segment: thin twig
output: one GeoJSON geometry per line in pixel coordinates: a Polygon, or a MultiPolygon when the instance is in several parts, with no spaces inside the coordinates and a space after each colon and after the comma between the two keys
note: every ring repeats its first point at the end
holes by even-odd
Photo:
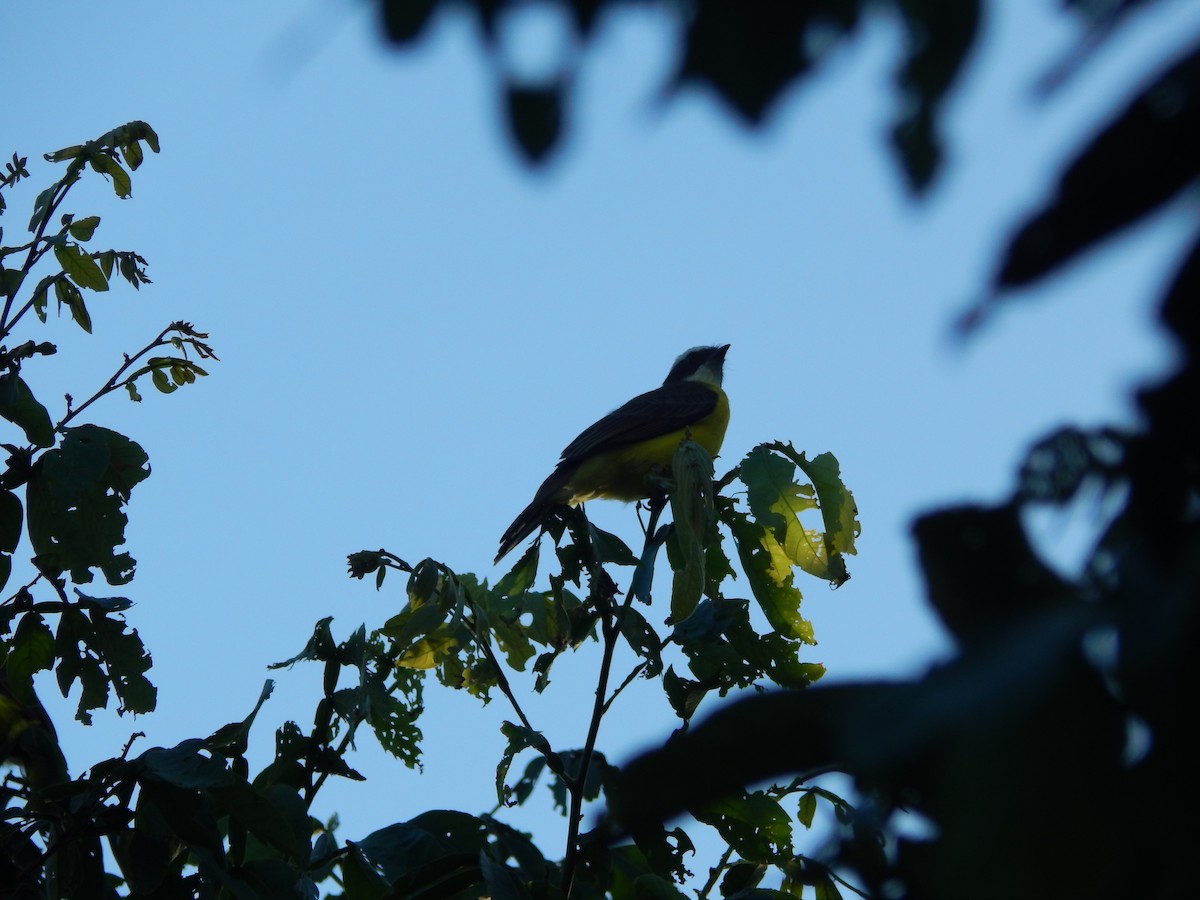
{"type": "Polygon", "coordinates": [[[618,688],[613,693],[604,705],[602,714],[607,714],[613,703],[624,689],[629,686],[646,667],[647,661],[643,660],[636,665],[618,688]]]}
{"type": "Polygon", "coordinates": [[[472,630],[477,644],[487,657],[496,673],[498,686],[509,702],[524,727],[531,731],[535,730],[520,705],[490,644],[490,639],[486,639],[480,634],[478,625],[479,617],[476,612],[472,630]]]}
{"type": "MultiPolygon", "coordinates": [[[[43,238],[46,228],[69,190],[78,180],[82,167],[72,162],[63,178],[59,182],[43,216],[42,220],[30,244],[26,260],[21,270],[26,278],[48,250],[49,245],[39,252],[38,245],[43,238]]],[[[15,292],[6,297],[3,311],[0,315],[0,341],[4,338],[31,306],[32,300],[9,322],[9,317],[15,296],[15,292]]]]}
{"type": "Polygon", "coordinates": [[[721,875],[728,866],[734,851],[733,846],[728,846],[715,867],[710,868],[708,879],[697,895],[697,900],[705,900],[708,894],[716,884],[721,875]]]}
{"type": "Polygon", "coordinates": [[[55,426],[54,430],[60,433],[67,424],[100,398],[116,390],[124,384],[121,379],[125,372],[139,360],[155,348],[168,345],[170,341],[164,339],[171,332],[177,330],[177,323],[173,323],[160,332],[158,336],[148,345],[131,356],[126,356],[125,361],[108,380],[105,384],[81,405],[70,410],[55,426]]]}
{"type": "MultiPolygon", "coordinates": [[[[611,703],[606,697],[617,640],[620,634],[620,620],[633,600],[633,592],[629,590],[619,610],[614,610],[612,601],[616,588],[604,569],[597,563],[589,541],[588,567],[594,591],[605,592],[604,603],[597,603],[596,607],[602,614],[601,624],[604,646],[589,729],[580,758],[579,771],[570,779],[564,779],[571,795],[566,852],[563,865],[563,891],[570,898],[578,863],[579,852],[578,839],[587,779],[602,718],[611,703]]],[[[658,519],[665,505],[665,498],[651,498],[649,522],[646,527],[644,556],[652,540],[658,519]]]]}

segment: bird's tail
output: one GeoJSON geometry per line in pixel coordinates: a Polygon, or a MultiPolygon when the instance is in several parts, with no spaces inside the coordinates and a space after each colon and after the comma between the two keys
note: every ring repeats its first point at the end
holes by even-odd
{"type": "Polygon", "coordinates": [[[542,484],[531,503],[519,514],[501,537],[499,549],[494,561],[496,564],[516,546],[541,526],[554,507],[567,503],[570,499],[568,485],[574,472],[574,467],[560,464],[542,484]]]}

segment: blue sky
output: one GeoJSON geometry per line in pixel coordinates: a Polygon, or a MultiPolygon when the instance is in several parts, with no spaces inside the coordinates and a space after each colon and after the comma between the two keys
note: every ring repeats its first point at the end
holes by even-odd
{"type": "MultiPolygon", "coordinates": [[[[104,4],[36,4],[7,19],[0,71],[9,92],[0,153],[28,153],[35,186],[57,176],[39,155],[140,118],[157,128],[163,148],[135,174],[133,200],[119,201],[99,179],[77,188],[70,211],[103,217],[96,243],[143,253],[154,285],[92,298],[93,337],[58,318],[28,334],[59,343],[61,356],[25,373],[51,411],[64,391],[86,396],[132,351],[178,317],[205,329],[222,360],[201,383],[167,398],[146,389],[140,406],[113,396],[90,419],[129,434],[149,452],[154,475],[134,492],[127,538],[138,563],[130,618],[154,654],[160,711],[136,722],[103,713],[89,729],[57,716],[74,768],[117,754],[132,729],[147,732],[146,747],[206,734],[251,709],[269,664],[295,654],[318,618],[333,614],[335,635],[380,623],[404,602],[398,578],[380,592],[345,577],[346,553],[383,546],[414,562],[427,555],[485,575],[498,537],[576,433],[604,412],[660,382],[675,355],[694,344],[731,342],[726,381],[734,412],[718,471],[765,439],[836,454],[858,503],[864,532],[843,589],[808,584],[805,605],[831,679],[914,674],[947,649],[924,602],[907,527],[915,514],[943,503],[1002,499],[1027,444],[1058,425],[1132,422],[1129,388],[1170,367],[1170,347],[1152,323],[1151,301],[1186,235],[1176,209],[1014,304],[964,347],[950,340],[950,323],[981,292],[1008,230],[1051,186],[1056,169],[1133,76],[1149,75],[1200,25],[1200,8],[1177,2],[1126,32],[1047,105],[1032,102],[1032,84],[1078,37],[1047,3],[1000,3],[948,113],[949,165],[927,202],[912,202],[886,149],[895,31],[876,21],[815,80],[788,94],[762,134],[745,133],[708,94],[690,91],[664,105],[655,98],[672,59],[663,22],[642,11],[611,21],[582,69],[568,143],[545,173],[531,174],[512,154],[497,114],[493,85],[468,22],[444,17],[416,53],[385,53],[364,3],[144,4],[118,0],[104,4]]],[[[331,789],[317,812],[340,811],[346,838],[433,807],[488,809],[505,708],[430,690],[423,777],[386,760],[365,736],[353,762],[371,781],[331,789]]],[[[562,662],[549,694],[531,704],[531,719],[562,747],[582,744],[595,653],[562,662]]],[[[674,720],[653,688],[630,692],[599,742],[615,761],[669,732],[674,720]]],[[[266,762],[273,727],[288,717],[309,725],[321,678],[316,667],[277,674],[278,690],[259,718],[258,759],[266,762]]],[[[1068,565],[1088,521],[1084,512],[1039,519],[1044,544],[1068,565]]],[[[593,503],[592,518],[632,540],[638,531],[631,508],[593,503]]],[[[553,854],[561,819],[519,811],[513,821],[538,830],[553,854]]],[[[5,228],[18,230],[34,192],[12,195],[5,228]]]]}

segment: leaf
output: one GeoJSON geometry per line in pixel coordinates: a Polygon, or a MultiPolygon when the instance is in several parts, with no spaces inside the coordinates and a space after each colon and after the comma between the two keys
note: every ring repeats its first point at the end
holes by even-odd
{"type": "Polygon", "coordinates": [[[748,502],[755,519],[769,528],[772,536],[792,564],[817,577],[830,581],[834,578],[824,534],[803,526],[799,517],[802,512],[816,508],[813,487],[797,484],[794,479],[797,462],[804,459],[804,455],[792,453],[794,460],[785,459],[771,451],[785,445],[760,445],[751,451],[740,466],[741,478],[748,488],[748,502]]]}
{"type": "Polygon", "coordinates": [[[436,602],[425,602],[415,607],[410,604],[395,616],[386,621],[379,632],[392,639],[399,650],[405,649],[444,623],[449,612],[436,602]]]}
{"type": "Polygon", "coordinates": [[[131,180],[129,175],[116,159],[102,151],[89,151],[88,156],[88,162],[95,171],[108,175],[112,180],[113,188],[118,197],[124,199],[131,196],[131,180]]]}
{"type": "Polygon", "coordinates": [[[100,568],[110,584],[126,584],[133,576],[134,561],[129,554],[115,552],[124,542],[124,529],[127,519],[122,509],[135,485],[149,476],[148,459],[141,447],[119,433],[92,424],[68,429],[60,447],[45,452],[32,470],[27,489],[29,537],[42,565],[70,571],[72,580],[80,584],[92,581],[91,568],[100,568]]]}
{"type": "Polygon", "coordinates": [[[36,233],[43,224],[49,212],[52,200],[59,185],[55,184],[41,191],[36,197],[31,218],[28,227],[29,233],[36,233]]]}
{"type": "Polygon", "coordinates": [[[699,682],[681,677],[675,672],[673,666],[668,668],[663,678],[663,686],[669,702],[677,716],[685,722],[690,720],[699,704],[708,692],[699,682]]]}
{"type": "Polygon", "coordinates": [[[910,190],[920,193],[927,189],[942,160],[942,142],[937,127],[938,114],[945,96],[960,73],[967,57],[978,37],[981,15],[980,0],[959,0],[951,4],[931,3],[926,0],[902,0],[898,3],[906,28],[905,58],[896,78],[901,98],[891,134],[893,145],[900,154],[910,190]]]}
{"type": "Polygon", "coordinates": [[[495,860],[485,851],[480,850],[480,869],[487,888],[487,895],[493,900],[529,900],[533,896],[527,888],[516,878],[515,873],[502,863],[495,860]]]}
{"type": "Polygon", "coordinates": [[[39,282],[32,295],[31,294],[30,304],[41,323],[45,323],[47,319],[46,315],[47,297],[49,287],[62,277],[61,275],[44,276],[39,282]]]}
{"type": "Polygon", "coordinates": [[[109,287],[103,272],[95,260],[84,250],[76,244],[56,245],[54,247],[55,257],[69,277],[79,286],[100,292],[107,291],[109,287]]]}
{"type": "Polygon", "coordinates": [[[597,561],[603,564],[613,564],[621,566],[634,566],[638,565],[638,559],[624,542],[620,538],[613,534],[598,528],[588,522],[588,530],[591,543],[596,553],[597,561]]]}
{"type": "Polygon", "coordinates": [[[817,803],[816,795],[811,791],[807,791],[801,797],[799,803],[797,818],[803,824],[805,828],[811,828],[816,809],[817,803]]]}
{"type": "Polygon", "coordinates": [[[70,311],[73,319],[85,332],[90,334],[92,330],[92,322],[80,292],[72,282],[65,278],[60,278],[54,282],[56,298],[60,306],[66,305],[70,311]]]}
{"type": "Polygon", "coordinates": [[[534,541],[520,557],[514,566],[496,584],[495,591],[498,595],[509,597],[517,596],[529,590],[532,586],[536,578],[538,567],[540,541],[534,541]]]}
{"type": "Polygon", "coordinates": [[[514,671],[523,672],[528,661],[535,655],[535,651],[523,628],[519,623],[509,624],[502,615],[490,619],[491,630],[504,654],[508,664],[514,671]]]}
{"type": "Polygon", "coordinates": [[[53,425],[47,411],[34,397],[24,380],[13,370],[0,376],[0,416],[21,428],[24,432],[27,440],[38,447],[51,447],[54,442],[53,425]]]}
{"type": "Polygon", "coordinates": [[[211,796],[253,835],[264,844],[286,854],[294,861],[305,861],[309,858],[311,826],[305,803],[293,787],[281,784],[271,785],[261,792],[245,781],[236,779],[210,787],[211,796]]]}
{"type": "Polygon", "coordinates": [[[767,867],[761,863],[742,860],[730,865],[720,883],[721,896],[726,898],[736,896],[743,897],[760,883],[767,871],[767,867]]]}
{"type": "Polygon", "coordinates": [[[89,216],[82,219],[73,221],[68,227],[68,231],[74,239],[81,242],[85,242],[91,239],[95,231],[101,220],[99,216],[89,216]]]}
{"type": "Polygon", "coordinates": [[[745,860],[766,863],[790,858],[792,854],[790,817],[775,799],[761,791],[723,799],[696,811],[696,817],[717,829],[723,839],[745,860]]]}
{"type": "Polygon", "coordinates": [[[802,595],[794,585],[790,559],[769,531],[759,523],[750,521],[744,514],[731,510],[726,513],[724,519],[733,534],[739,557],[755,598],[773,628],[785,637],[815,644],[811,624],[800,615],[799,611],[802,595]]]}
{"type": "Polygon", "coordinates": [[[674,535],[680,558],[675,570],[672,586],[671,609],[671,622],[678,623],[686,620],[696,608],[705,586],[706,576],[705,543],[713,513],[713,470],[712,459],[703,447],[694,441],[682,441],[674,456],[672,467],[674,482],[670,495],[674,525],[674,535]]]}
{"type": "Polygon", "coordinates": [[[1185,189],[1200,173],[1200,157],[1195,136],[1200,133],[1200,48],[1195,48],[1169,66],[1145,88],[1074,158],[1060,179],[1055,195],[1024,223],[1011,240],[993,284],[999,290],[1026,285],[1044,277],[1096,243],[1148,215],[1185,189]]]}
{"type": "Polygon", "coordinates": [[[455,628],[448,623],[443,623],[415,642],[403,653],[397,661],[398,666],[415,669],[431,669],[441,663],[459,643],[455,628]]]}
{"type": "Polygon", "coordinates": [[[619,616],[620,632],[633,651],[646,661],[645,677],[650,678],[654,677],[662,671],[661,647],[662,641],[643,615],[635,609],[627,606],[622,609],[619,616]]]}
{"type": "Polygon", "coordinates": [[[527,765],[523,774],[510,788],[506,788],[510,806],[524,804],[532,792],[546,765],[546,759],[542,757],[534,757],[527,765]]]}
{"type": "MultiPolygon", "coordinates": [[[[29,612],[22,615],[10,640],[0,670],[7,677],[9,688],[19,700],[29,704],[33,698],[24,696],[27,689],[32,695],[32,678],[35,673],[51,669],[55,661],[54,636],[39,613],[29,612]]],[[[0,693],[0,704],[5,701],[0,693]]],[[[10,739],[6,733],[3,740],[10,739]]],[[[0,706],[0,713],[6,711],[0,706]]]]}
{"type": "MultiPolygon", "coordinates": [[[[0,266],[0,296],[11,297],[15,297],[24,281],[25,274],[24,270],[7,268],[0,266]]],[[[12,248],[0,248],[0,251],[7,251],[12,248]]],[[[3,253],[0,253],[0,258],[2,258],[3,253]]]]}
{"type": "Polygon", "coordinates": [[[524,749],[534,749],[544,758],[551,771],[560,776],[564,773],[564,763],[560,756],[554,752],[543,734],[505,720],[501,727],[502,734],[509,740],[496,771],[496,787],[498,801],[503,805],[512,806],[511,792],[505,783],[508,771],[515,756],[524,749]]]}
{"type": "Polygon", "coordinates": [[[204,743],[201,739],[188,739],[171,748],[154,747],[146,751],[136,759],[140,782],[154,781],[190,790],[203,790],[235,784],[237,778],[223,761],[203,755],[204,743]]]}

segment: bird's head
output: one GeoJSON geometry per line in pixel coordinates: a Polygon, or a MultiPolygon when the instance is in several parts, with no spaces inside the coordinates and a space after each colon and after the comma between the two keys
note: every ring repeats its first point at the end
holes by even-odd
{"type": "Polygon", "coordinates": [[[706,346],[693,348],[685,352],[678,357],[663,383],[668,384],[687,380],[698,381],[721,386],[723,377],[723,367],[726,353],[730,344],[719,346],[706,346]]]}

